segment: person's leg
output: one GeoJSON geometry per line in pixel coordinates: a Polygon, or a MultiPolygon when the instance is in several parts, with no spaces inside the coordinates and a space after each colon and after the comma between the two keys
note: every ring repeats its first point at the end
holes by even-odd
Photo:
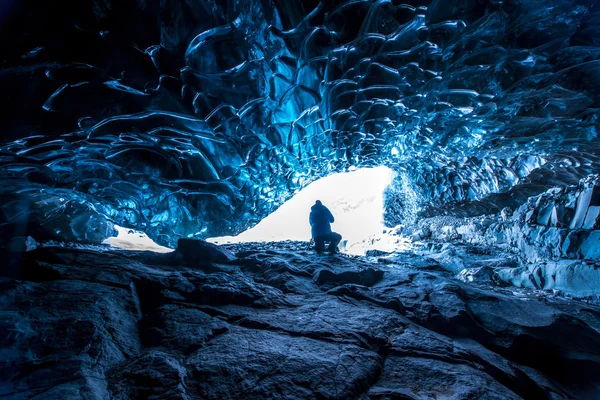
{"type": "Polygon", "coordinates": [[[315,250],[319,253],[324,251],[325,239],[323,236],[318,236],[314,238],[315,246],[315,250]]]}
{"type": "Polygon", "coordinates": [[[328,239],[330,242],[328,250],[330,253],[334,253],[338,251],[337,247],[341,240],[342,240],[342,236],[336,232],[332,232],[329,236],[328,239]]]}

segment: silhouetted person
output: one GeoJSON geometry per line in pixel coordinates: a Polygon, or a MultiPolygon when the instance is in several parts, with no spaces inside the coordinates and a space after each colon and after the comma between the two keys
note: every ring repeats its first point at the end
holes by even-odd
{"type": "Polygon", "coordinates": [[[329,242],[328,251],[333,254],[337,252],[337,247],[343,237],[339,234],[331,231],[330,223],[334,223],[334,218],[329,209],[323,205],[320,200],[317,200],[311,208],[309,220],[311,227],[311,233],[315,243],[315,248],[318,253],[324,251],[325,242],[329,242]]]}

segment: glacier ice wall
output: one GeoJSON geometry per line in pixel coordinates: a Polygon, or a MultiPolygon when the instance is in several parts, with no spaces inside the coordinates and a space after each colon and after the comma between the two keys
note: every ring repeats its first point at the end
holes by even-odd
{"type": "Polygon", "coordinates": [[[229,235],[253,225],[305,185],[322,176],[351,167],[387,165],[399,172],[386,215],[391,223],[441,215],[472,217],[517,207],[554,186],[577,184],[581,178],[600,170],[599,110],[600,98],[600,11],[594,0],[393,0],[293,0],[277,2],[266,0],[83,0],[74,5],[24,1],[10,3],[0,15],[2,52],[0,70],[3,91],[0,190],[2,236],[29,233],[39,238],[99,242],[114,233],[113,223],[142,230],[162,244],[174,244],[179,237],[229,235]]]}

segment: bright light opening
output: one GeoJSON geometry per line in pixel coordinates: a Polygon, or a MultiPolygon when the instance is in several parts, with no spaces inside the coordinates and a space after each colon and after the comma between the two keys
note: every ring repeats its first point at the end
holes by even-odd
{"type": "Polygon", "coordinates": [[[215,237],[206,240],[217,244],[248,242],[262,242],[291,240],[298,241],[308,241],[312,238],[309,223],[310,209],[316,200],[321,200],[324,205],[328,207],[336,220],[332,225],[332,230],[341,234],[343,238],[340,248],[342,252],[359,255],[364,255],[367,250],[375,249],[386,251],[402,250],[408,247],[408,240],[402,237],[385,234],[386,229],[383,222],[384,206],[384,189],[392,183],[393,171],[385,166],[374,168],[365,168],[346,173],[333,174],[310,184],[254,227],[236,236],[215,237]]]}
{"type": "Polygon", "coordinates": [[[125,228],[115,225],[115,229],[119,232],[117,236],[108,238],[103,241],[104,244],[108,244],[114,247],[127,250],[133,250],[152,251],[162,253],[172,252],[173,249],[161,246],[156,243],[143,232],[125,228]]]}

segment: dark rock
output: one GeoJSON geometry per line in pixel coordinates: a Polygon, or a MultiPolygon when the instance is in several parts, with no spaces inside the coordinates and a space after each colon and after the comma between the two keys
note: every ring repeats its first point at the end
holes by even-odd
{"type": "MultiPolygon", "coordinates": [[[[370,258],[340,256],[326,260],[309,250],[300,250],[288,244],[236,245],[239,257],[228,269],[178,265],[178,257],[145,253],[54,247],[44,247],[20,254],[23,272],[19,280],[4,278],[0,281],[0,304],[3,310],[0,330],[0,398],[137,398],[162,399],[283,398],[334,399],[359,398],[486,398],[494,399],[593,398],[600,395],[597,371],[600,366],[600,311],[597,305],[556,297],[540,300],[539,293],[494,286],[492,281],[478,287],[455,279],[444,269],[424,268],[432,262],[423,256],[395,254],[386,264],[374,265],[370,258]]],[[[489,258],[496,255],[476,249],[467,253],[489,258]]]]}
{"type": "Polygon", "coordinates": [[[187,371],[180,363],[177,357],[161,351],[150,351],[140,356],[128,360],[111,370],[107,375],[108,386],[113,398],[120,399],[184,399],[188,398],[185,383],[187,376],[187,371]]]}
{"type": "Polygon", "coordinates": [[[355,284],[367,286],[372,286],[378,282],[383,278],[384,271],[378,270],[370,268],[358,271],[345,271],[337,273],[327,269],[323,269],[317,272],[316,275],[315,280],[318,285],[334,285],[355,284]]]}
{"type": "Polygon", "coordinates": [[[147,346],[162,347],[172,352],[187,354],[202,346],[214,337],[227,331],[229,324],[219,319],[213,317],[198,309],[184,307],[172,304],[167,304],[160,307],[144,316],[140,322],[142,343],[147,346]]]}
{"type": "Polygon", "coordinates": [[[34,250],[37,248],[37,244],[35,240],[30,236],[25,237],[14,237],[7,243],[6,248],[9,252],[22,252],[34,250]]]}
{"type": "Polygon", "coordinates": [[[453,358],[443,359],[431,359],[425,357],[404,356],[391,356],[386,359],[381,376],[375,386],[371,387],[368,393],[370,398],[379,399],[388,399],[392,398],[407,399],[445,398],[452,399],[482,398],[489,399],[514,399],[518,397],[515,393],[496,381],[486,373],[475,368],[467,363],[457,363],[453,358]]]}
{"type": "Polygon", "coordinates": [[[207,242],[202,240],[182,238],[178,240],[176,252],[186,264],[191,266],[198,265],[203,265],[217,263],[225,263],[230,262],[236,259],[235,255],[230,251],[221,246],[207,242]]]}
{"type": "Polygon", "coordinates": [[[365,391],[376,378],[383,358],[374,351],[349,344],[328,342],[302,337],[294,337],[269,331],[238,328],[217,338],[190,356],[186,365],[191,374],[187,383],[198,388],[198,397],[208,399],[239,398],[270,398],[341,399],[352,398],[365,391]]]}
{"type": "Polygon", "coordinates": [[[139,353],[140,347],[138,335],[135,298],[131,291],[95,283],[72,280],[59,280],[45,283],[15,283],[3,289],[0,299],[4,312],[0,329],[2,333],[1,350],[4,356],[0,362],[0,395],[14,398],[18,394],[23,398],[38,396],[46,398],[59,398],[60,394],[94,398],[107,396],[104,378],[104,371],[139,353]]]}

